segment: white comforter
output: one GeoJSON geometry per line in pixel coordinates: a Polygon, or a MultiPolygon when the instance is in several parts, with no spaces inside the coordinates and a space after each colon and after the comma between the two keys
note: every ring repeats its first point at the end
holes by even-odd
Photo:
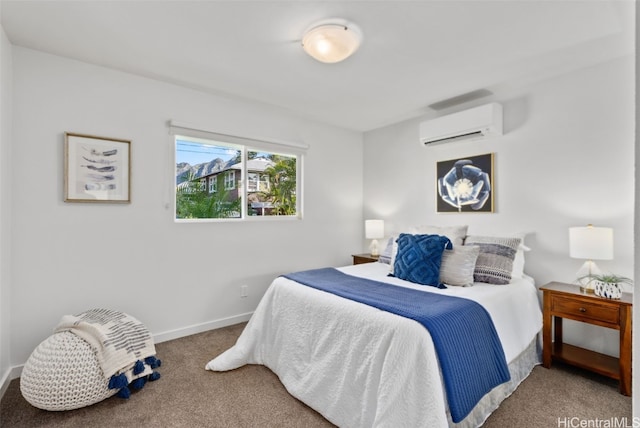
{"type": "MultiPolygon", "coordinates": [[[[445,400],[438,363],[431,337],[421,325],[417,322],[296,283],[280,276],[273,281],[245,329],[234,346],[208,363],[205,369],[217,371],[231,370],[247,364],[263,364],[272,370],[291,394],[316,410],[334,424],[344,427],[444,427],[448,425],[445,400]]],[[[345,273],[432,292],[469,298],[483,305],[491,315],[509,363],[523,351],[541,329],[542,317],[535,287],[529,278],[516,280],[510,284],[500,286],[477,283],[472,287],[450,287],[445,290],[415,285],[386,275],[389,267],[379,262],[339,268],[345,273]]]]}

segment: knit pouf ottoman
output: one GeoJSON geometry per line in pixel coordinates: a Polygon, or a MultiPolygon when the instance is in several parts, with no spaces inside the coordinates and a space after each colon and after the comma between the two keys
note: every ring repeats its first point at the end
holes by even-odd
{"type": "Polygon", "coordinates": [[[70,315],[64,316],[53,334],[41,343],[32,353],[23,368],[20,380],[20,389],[25,400],[35,407],[51,411],[66,411],[92,405],[116,394],[123,398],[130,398],[130,388],[141,389],[147,380],[157,380],[161,375],[153,370],[161,365],[161,361],[155,358],[155,350],[151,336],[144,326],[134,318],[121,312],[102,309],[94,309],[75,316],[70,315]]]}
{"type": "Polygon", "coordinates": [[[108,389],[109,380],[103,374],[93,349],[87,342],[71,332],[67,331],[53,334],[35,349],[24,366],[20,380],[20,387],[23,397],[33,406],[45,410],[56,411],[71,410],[91,405],[101,401],[117,393],[117,389],[108,389]]]}

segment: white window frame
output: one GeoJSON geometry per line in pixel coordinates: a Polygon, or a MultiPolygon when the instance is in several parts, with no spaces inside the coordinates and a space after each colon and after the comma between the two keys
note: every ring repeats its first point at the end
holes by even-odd
{"type": "Polygon", "coordinates": [[[250,193],[257,192],[259,188],[259,173],[251,172],[247,172],[246,175],[247,192],[250,193]],[[254,185],[253,188],[252,187],[251,189],[252,185],[254,185]]]}
{"type": "Polygon", "coordinates": [[[216,193],[217,191],[217,175],[213,175],[208,178],[209,182],[209,193],[216,193]]]}
{"type": "Polygon", "coordinates": [[[236,181],[235,174],[236,170],[229,170],[224,172],[224,189],[227,190],[234,190],[236,187],[235,183],[236,181]]]}
{"type": "MultiPolygon", "coordinates": [[[[183,219],[176,218],[176,194],[175,177],[171,177],[174,191],[173,200],[174,208],[172,214],[175,222],[228,222],[251,221],[298,220],[303,219],[303,171],[304,157],[309,146],[304,144],[285,142],[256,138],[242,137],[210,131],[203,128],[174,121],[169,121],[169,127],[170,133],[173,137],[174,171],[176,162],[176,142],[179,138],[204,142],[241,149],[241,172],[245,172],[238,183],[239,198],[243,201],[247,200],[248,190],[245,184],[247,175],[247,152],[252,151],[263,152],[278,155],[296,157],[296,215],[277,215],[255,216],[249,215],[246,202],[241,203],[242,211],[240,217],[228,218],[217,218],[183,219]]],[[[235,171],[231,170],[234,176],[233,183],[234,187],[228,190],[235,190],[235,171]]],[[[260,182],[262,174],[258,174],[258,188],[260,188],[260,182]]]]}
{"type": "Polygon", "coordinates": [[[258,174],[257,187],[257,192],[266,191],[264,190],[269,191],[270,189],[270,183],[268,180],[268,175],[266,174],[258,174]],[[262,184],[264,184],[264,189],[262,189],[262,184]]]}
{"type": "Polygon", "coordinates": [[[270,184],[268,180],[268,175],[263,173],[252,172],[248,172],[246,181],[247,187],[247,192],[252,193],[268,191],[270,190],[270,184]]]}

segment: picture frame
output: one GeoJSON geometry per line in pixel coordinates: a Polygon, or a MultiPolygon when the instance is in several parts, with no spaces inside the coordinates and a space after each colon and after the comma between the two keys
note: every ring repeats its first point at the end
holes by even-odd
{"type": "Polygon", "coordinates": [[[64,202],[112,203],[130,203],[130,177],[131,173],[130,152],[131,141],[127,140],[66,132],[64,150],[64,202]]]}
{"type": "Polygon", "coordinates": [[[475,212],[494,213],[494,186],[493,182],[494,170],[494,153],[489,153],[465,157],[436,162],[436,213],[468,213],[475,212]]]}

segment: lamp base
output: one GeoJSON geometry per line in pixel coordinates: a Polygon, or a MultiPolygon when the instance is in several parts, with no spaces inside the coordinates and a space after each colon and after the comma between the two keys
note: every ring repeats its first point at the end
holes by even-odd
{"type": "Polygon", "coordinates": [[[591,294],[595,294],[595,285],[591,281],[591,275],[598,275],[602,273],[598,266],[591,260],[587,260],[576,273],[578,280],[577,280],[580,286],[580,290],[584,293],[591,294]]]}
{"type": "Polygon", "coordinates": [[[593,275],[598,275],[602,274],[601,269],[591,260],[587,260],[576,273],[577,277],[580,278],[593,275]]]}
{"type": "Polygon", "coordinates": [[[379,245],[377,240],[375,239],[373,239],[370,245],[370,254],[373,256],[378,256],[379,254],[379,248],[378,250],[379,245]]]}

